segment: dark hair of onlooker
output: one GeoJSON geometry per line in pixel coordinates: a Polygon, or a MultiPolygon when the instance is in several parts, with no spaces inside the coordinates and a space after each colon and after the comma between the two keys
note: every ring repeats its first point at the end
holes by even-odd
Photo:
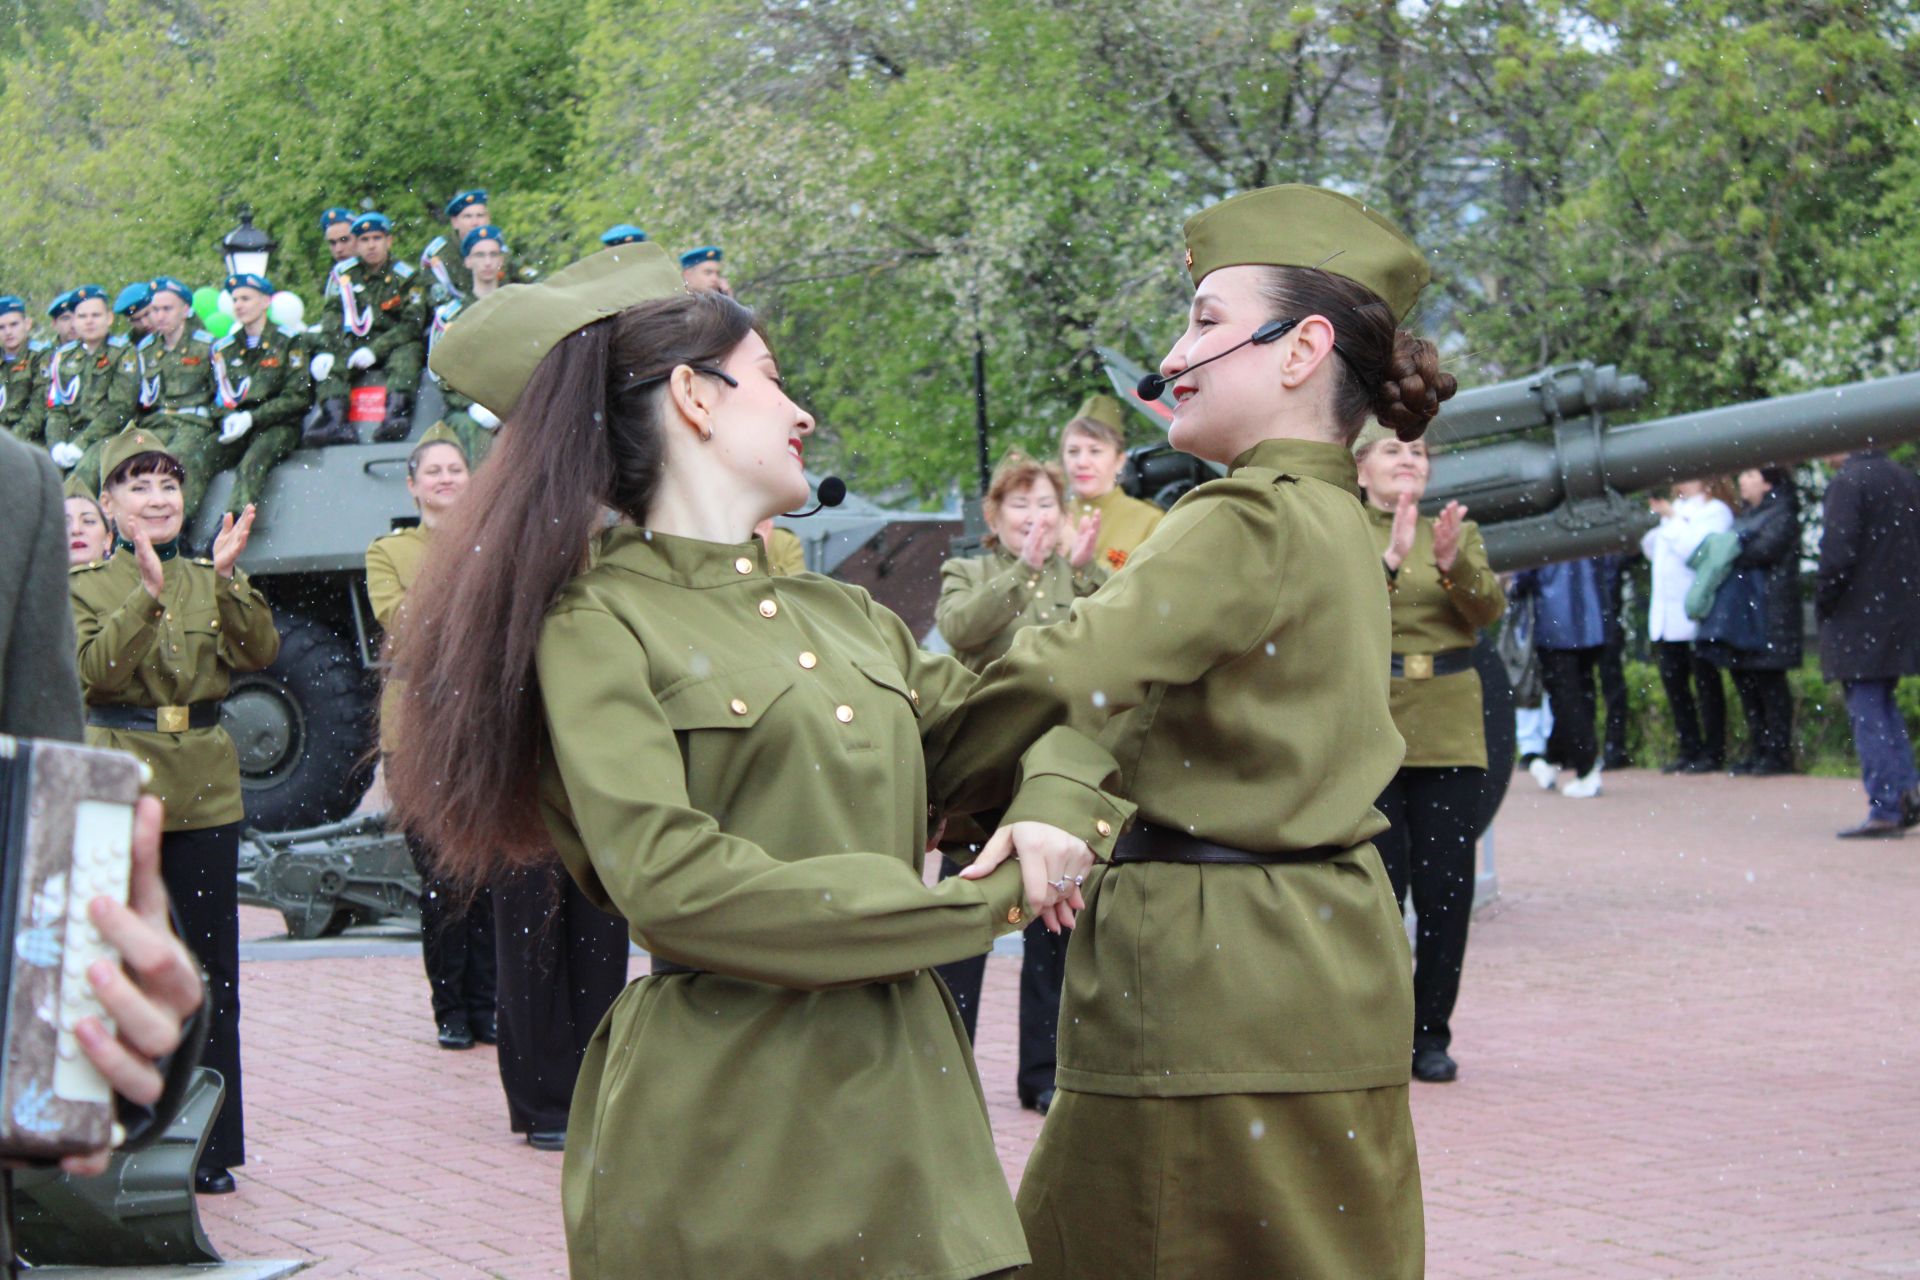
{"type": "Polygon", "coordinates": [[[1345,277],[1307,267],[1268,267],[1261,293],[1273,309],[1272,319],[1299,319],[1318,314],[1333,324],[1339,364],[1332,411],[1345,443],[1352,444],[1370,415],[1405,442],[1420,438],[1442,403],[1458,390],[1455,378],[1439,368],[1439,354],[1435,345],[1399,327],[1389,306],[1368,288],[1345,277]]]}
{"type": "Polygon", "coordinates": [[[184,484],[186,477],[184,466],[171,454],[155,451],[136,454],[124,460],[105,479],[102,489],[109,489],[144,475],[165,474],[184,484]]]}
{"type": "Polygon", "coordinates": [[[984,546],[993,547],[999,544],[996,528],[1002,505],[1009,494],[1030,487],[1036,479],[1044,478],[1051,484],[1060,503],[1065,504],[1066,484],[1063,473],[1057,464],[1039,461],[1019,450],[1012,450],[1002,459],[993,472],[983,504],[982,513],[987,530],[983,538],[984,546]]]}
{"type": "Polygon", "coordinates": [[[590,541],[609,511],[643,525],[666,461],[661,411],[665,377],[680,365],[719,365],[758,326],[752,312],[721,293],[701,292],[648,302],[569,334],[537,366],[474,485],[434,540],[399,625],[395,646],[406,689],[393,714],[398,746],[390,755],[387,781],[394,811],[404,828],[438,849],[444,874],[470,884],[486,882],[501,865],[537,862],[550,854],[536,794],[545,737],[534,657],[546,613],[566,583],[586,566],[590,541]]]}

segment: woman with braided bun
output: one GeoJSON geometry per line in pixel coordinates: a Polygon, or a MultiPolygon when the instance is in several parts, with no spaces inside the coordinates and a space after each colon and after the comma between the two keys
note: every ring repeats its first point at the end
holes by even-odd
{"type": "MultiPolygon", "coordinates": [[[[1419,249],[1384,217],[1340,193],[1287,185],[1248,193],[1202,212],[1187,223],[1188,266],[1196,286],[1187,328],[1159,368],[1173,389],[1172,445],[1230,469],[1182,498],[1113,579],[1056,625],[1023,629],[970,696],[958,752],[980,739],[1027,740],[1060,723],[1094,735],[1116,757],[1139,820],[1089,878],[1066,968],[1055,1098],[1017,1197],[1037,1278],[1189,1276],[1410,1280],[1423,1272],[1424,1236],[1418,1164],[1408,1102],[1413,1014],[1409,951],[1392,885],[1372,842],[1388,825],[1373,804],[1400,767],[1404,748],[1389,707],[1391,627],[1386,589],[1349,446],[1371,414],[1402,439],[1418,439],[1454,387],[1431,345],[1399,328],[1430,275],[1419,249]]],[[[984,856],[962,875],[985,875],[994,859],[984,856]]]]}

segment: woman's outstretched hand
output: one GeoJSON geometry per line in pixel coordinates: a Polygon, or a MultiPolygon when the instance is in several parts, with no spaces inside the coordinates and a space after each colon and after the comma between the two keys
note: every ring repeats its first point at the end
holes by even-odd
{"type": "Polygon", "coordinates": [[[1011,855],[1019,861],[1029,912],[1055,934],[1074,925],[1077,911],[1086,906],[1080,887],[1096,862],[1089,844],[1075,835],[1045,823],[1026,821],[997,829],[972,864],[961,872],[962,878],[979,879],[990,873],[1011,855]]]}

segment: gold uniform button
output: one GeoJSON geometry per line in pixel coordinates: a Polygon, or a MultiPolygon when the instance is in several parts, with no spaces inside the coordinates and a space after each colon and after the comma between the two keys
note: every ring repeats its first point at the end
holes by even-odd
{"type": "Polygon", "coordinates": [[[737,573],[744,575],[750,574],[754,566],[753,562],[750,558],[743,556],[735,559],[734,566],[737,573]]]}
{"type": "Polygon", "coordinates": [[[816,667],[818,659],[816,655],[809,651],[803,651],[798,658],[799,665],[804,669],[810,670],[816,667]]]}
{"type": "Polygon", "coordinates": [[[1099,836],[1106,837],[1110,835],[1112,829],[1110,823],[1103,819],[1096,821],[1095,828],[1099,836]]]}
{"type": "Polygon", "coordinates": [[[730,701],[729,706],[733,714],[738,715],[745,715],[749,708],[743,699],[735,698],[730,701]]]}
{"type": "Polygon", "coordinates": [[[909,689],[908,694],[910,701],[917,706],[920,701],[920,696],[916,689],[909,689]]]}
{"type": "Polygon", "coordinates": [[[837,706],[834,713],[837,720],[843,724],[852,722],[854,716],[854,711],[852,707],[845,704],[837,706]]]}
{"type": "Polygon", "coordinates": [[[1007,914],[1007,921],[1011,924],[1018,924],[1022,922],[1023,918],[1023,910],[1018,906],[1011,907],[1007,914]]]}
{"type": "Polygon", "coordinates": [[[768,599],[761,601],[758,606],[759,613],[765,618],[772,618],[778,613],[778,607],[775,601],[768,599]]]}

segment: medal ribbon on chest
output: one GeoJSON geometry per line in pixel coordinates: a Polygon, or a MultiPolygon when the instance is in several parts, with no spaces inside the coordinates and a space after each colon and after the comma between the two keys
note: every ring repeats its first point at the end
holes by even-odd
{"type": "Polygon", "coordinates": [[[343,330],[357,337],[364,337],[370,332],[373,316],[371,309],[362,310],[351,281],[336,267],[330,277],[338,288],[341,301],[343,330]]]}
{"type": "Polygon", "coordinates": [[[144,353],[138,354],[139,372],[138,406],[144,410],[151,410],[159,401],[161,386],[161,376],[157,371],[150,379],[146,375],[146,365],[144,353]]]}
{"type": "Polygon", "coordinates": [[[438,255],[447,243],[444,237],[438,237],[428,245],[420,260],[420,267],[422,271],[430,272],[440,285],[447,290],[450,297],[456,300],[464,299],[464,294],[453,283],[446,268],[438,255]]]}
{"type": "Polygon", "coordinates": [[[48,408],[56,408],[73,404],[77,401],[80,382],[80,374],[76,373],[71,381],[63,386],[60,371],[60,356],[57,351],[51,358],[48,368],[49,379],[48,408]]]}
{"type": "Polygon", "coordinates": [[[226,409],[235,409],[247,395],[251,382],[251,376],[244,378],[236,389],[230,382],[223,357],[217,352],[213,352],[211,357],[216,381],[217,391],[222,407],[226,409]]]}

